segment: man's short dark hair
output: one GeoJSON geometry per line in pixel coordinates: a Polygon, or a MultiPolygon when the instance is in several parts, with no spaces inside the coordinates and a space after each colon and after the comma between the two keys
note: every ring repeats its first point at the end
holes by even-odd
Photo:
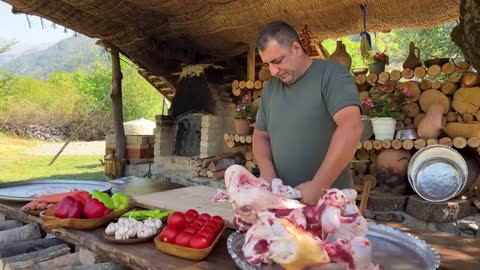
{"type": "Polygon", "coordinates": [[[299,38],[298,34],[293,27],[286,23],[282,21],[276,21],[268,24],[263,27],[259,32],[256,43],[257,47],[259,51],[263,51],[265,48],[268,42],[272,40],[276,40],[281,46],[290,47],[293,43],[295,41],[299,42],[299,38]]]}

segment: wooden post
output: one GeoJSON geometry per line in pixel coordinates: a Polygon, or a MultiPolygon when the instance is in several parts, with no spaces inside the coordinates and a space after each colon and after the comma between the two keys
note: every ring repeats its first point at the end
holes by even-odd
{"type": "Polygon", "coordinates": [[[112,64],[112,92],[111,96],[112,100],[113,117],[114,123],[114,130],[116,146],[116,156],[120,158],[121,162],[121,168],[119,177],[123,177],[124,174],[123,165],[125,157],[126,140],[123,122],[122,90],[122,83],[121,85],[122,76],[120,62],[120,58],[119,51],[115,48],[111,48],[112,64]]]}
{"type": "Polygon", "coordinates": [[[256,48],[255,43],[251,43],[249,46],[249,47],[247,55],[247,80],[255,81],[255,64],[256,48]]]}

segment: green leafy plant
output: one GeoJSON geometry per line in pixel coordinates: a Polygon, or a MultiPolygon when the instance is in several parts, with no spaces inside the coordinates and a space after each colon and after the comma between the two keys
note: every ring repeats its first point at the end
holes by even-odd
{"type": "Polygon", "coordinates": [[[388,65],[389,63],[389,58],[387,54],[384,53],[386,52],[378,52],[374,55],[373,56],[373,63],[377,63],[382,62],[386,64],[384,65],[388,65]]]}
{"type": "Polygon", "coordinates": [[[379,87],[380,94],[378,97],[366,98],[362,100],[362,105],[364,110],[371,118],[382,117],[390,117],[394,118],[398,120],[402,113],[403,106],[408,102],[407,98],[415,95],[411,90],[406,87],[402,87],[394,85],[383,85],[379,87]]]}
{"type": "Polygon", "coordinates": [[[237,117],[235,118],[246,120],[250,122],[255,122],[255,118],[257,113],[257,109],[253,104],[252,97],[248,94],[243,96],[241,101],[236,105],[237,117]]]}

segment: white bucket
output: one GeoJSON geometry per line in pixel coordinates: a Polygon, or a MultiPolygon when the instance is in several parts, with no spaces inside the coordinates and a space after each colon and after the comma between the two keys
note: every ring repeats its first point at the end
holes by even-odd
{"type": "Polygon", "coordinates": [[[372,124],[373,126],[373,130],[375,137],[376,140],[388,140],[386,139],[393,140],[394,138],[395,131],[396,125],[396,119],[389,117],[379,117],[377,118],[371,118],[372,124]]]}

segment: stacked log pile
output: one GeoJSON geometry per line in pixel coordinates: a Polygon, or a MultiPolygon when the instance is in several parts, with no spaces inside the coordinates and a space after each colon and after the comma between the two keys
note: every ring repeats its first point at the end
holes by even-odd
{"type": "Polygon", "coordinates": [[[235,152],[231,153],[226,153],[219,155],[202,159],[197,159],[197,164],[196,175],[199,177],[206,177],[211,178],[215,180],[219,180],[224,179],[225,171],[228,167],[235,164],[244,165],[246,164],[245,158],[242,152],[235,152]]]}

